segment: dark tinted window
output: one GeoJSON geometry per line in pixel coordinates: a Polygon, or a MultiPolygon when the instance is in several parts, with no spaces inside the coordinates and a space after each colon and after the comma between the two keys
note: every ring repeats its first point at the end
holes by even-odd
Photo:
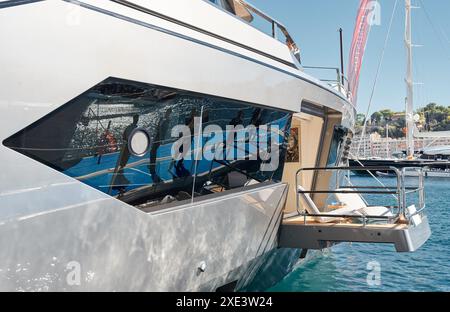
{"type": "Polygon", "coordinates": [[[327,167],[331,167],[338,166],[339,164],[339,156],[341,151],[341,147],[344,140],[348,133],[348,130],[340,126],[335,126],[334,129],[333,136],[331,144],[328,158],[327,167]]]}
{"type": "Polygon", "coordinates": [[[236,13],[234,9],[234,0],[220,0],[222,1],[222,5],[224,9],[233,14],[237,14],[236,13]]]}
{"type": "MultiPolygon", "coordinates": [[[[286,133],[289,133],[291,114],[284,111],[262,108],[251,104],[184,91],[114,78],[109,78],[5,141],[6,146],[46,164],[99,190],[132,204],[156,205],[170,201],[188,199],[194,190],[195,197],[271,180],[281,180],[285,154],[286,133]],[[261,170],[263,164],[269,160],[243,158],[237,159],[204,159],[194,160],[191,156],[196,152],[194,142],[204,145],[214,139],[213,136],[194,137],[195,129],[201,125],[203,130],[212,125],[224,129],[229,125],[241,125],[245,127],[252,124],[258,127],[267,126],[278,127],[273,131],[269,131],[264,136],[268,139],[276,136],[278,153],[276,165],[270,170],[261,170]],[[130,136],[138,129],[145,129],[150,139],[149,148],[144,155],[134,156],[129,149],[130,136]],[[172,136],[172,130],[176,125],[186,126],[193,132],[185,141],[189,146],[183,157],[174,160],[172,149],[175,143],[180,141],[179,135],[172,136]]],[[[218,154],[227,148],[236,154],[237,147],[251,152],[260,148],[244,130],[236,130],[229,142],[217,148],[218,154]]],[[[223,132],[222,141],[226,141],[230,133],[223,132]]],[[[261,136],[262,130],[258,129],[256,134],[261,136]]]]}

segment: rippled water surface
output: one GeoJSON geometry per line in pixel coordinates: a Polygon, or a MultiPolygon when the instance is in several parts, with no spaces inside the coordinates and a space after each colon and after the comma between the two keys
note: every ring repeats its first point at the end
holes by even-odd
{"type": "Polygon", "coordinates": [[[327,251],[314,253],[295,270],[280,283],[270,290],[275,291],[450,291],[450,241],[449,237],[450,223],[450,179],[430,179],[426,180],[426,194],[427,212],[432,232],[432,238],[417,252],[405,254],[396,253],[393,247],[389,245],[357,244],[340,244],[327,251]],[[381,267],[381,286],[371,286],[367,283],[368,269],[368,263],[377,261],[381,267]]]}

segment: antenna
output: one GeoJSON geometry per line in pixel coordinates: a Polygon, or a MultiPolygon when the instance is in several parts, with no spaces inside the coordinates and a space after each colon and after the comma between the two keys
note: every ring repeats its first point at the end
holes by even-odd
{"type": "Polygon", "coordinates": [[[341,28],[339,29],[340,39],[340,53],[341,71],[341,82],[345,89],[345,81],[344,64],[344,59],[343,42],[343,29],[341,28]]]}

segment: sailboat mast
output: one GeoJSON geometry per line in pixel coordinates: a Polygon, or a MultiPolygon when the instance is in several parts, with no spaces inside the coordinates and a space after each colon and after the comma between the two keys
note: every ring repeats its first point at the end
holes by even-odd
{"type": "Polygon", "coordinates": [[[411,4],[411,0],[405,0],[406,13],[405,34],[405,41],[407,56],[406,83],[407,90],[406,105],[406,122],[407,134],[406,132],[407,140],[407,155],[409,159],[414,157],[414,115],[414,108],[413,89],[414,85],[413,78],[413,55],[412,34],[411,11],[412,7],[411,4]]]}

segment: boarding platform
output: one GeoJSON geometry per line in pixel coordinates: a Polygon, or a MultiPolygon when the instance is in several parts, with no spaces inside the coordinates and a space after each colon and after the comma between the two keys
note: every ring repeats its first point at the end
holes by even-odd
{"type": "Polygon", "coordinates": [[[298,171],[296,176],[297,194],[296,203],[298,212],[284,218],[281,229],[279,244],[281,248],[295,248],[317,250],[325,249],[341,242],[393,244],[397,252],[413,252],[420,248],[431,236],[431,231],[426,213],[424,181],[424,175],[421,168],[405,168],[401,171],[393,167],[362,168],[358,167],[338,167],[334,168],[305,168],[298,171]],[[308,171],[323,172],[339,177],[343,172],[347,173],[345,186],[337,178],[334,190],[307,190],[298,183],[300,175],[308,171]],[[362,170],[377,170],[393,173],[395,186],[358,186],[351,183],[349,177],[351,172],[362,170]],[[389,206],[370,206],[363,196],[388,196],[394,198],[395,205],[389,206]],[[316,204],[317,200],[313,200],[314,195],[326,196],[329,201],[331,197],[335,200],[332,205],[319,208],[316,204]],[[410,171],[417,171],[416,181],[411,185],[410,171]]]}

